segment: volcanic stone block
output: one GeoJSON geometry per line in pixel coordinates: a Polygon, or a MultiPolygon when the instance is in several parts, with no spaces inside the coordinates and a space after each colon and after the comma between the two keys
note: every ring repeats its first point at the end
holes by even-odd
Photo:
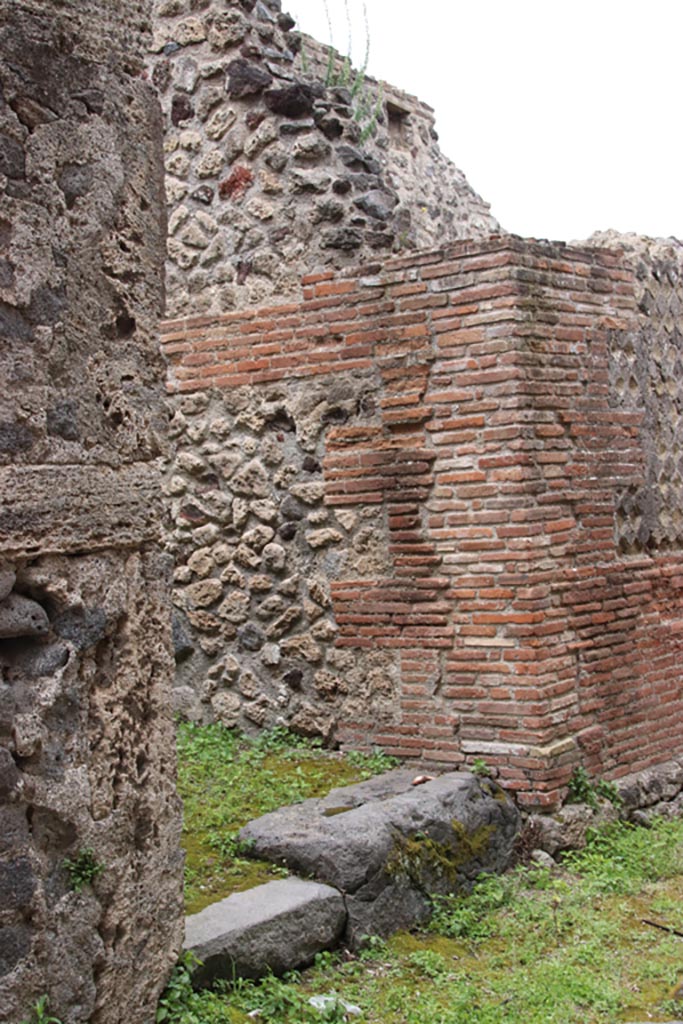
{"type": "Polygon", "coordinates": [[[428,895],[468,889],[480,873],[504,871],[510,861],[513,842],[519,827],[519,813],[510,798],[493,782],[464,773],[448,773],[420,785],[413,785],[414,771],[399,769],[359,784],[334,790],[323,799],[312,799],[265,815],[242,828],[239,838],[251,844],[252,855],[268,859],[324,881],[345,893],[349,917],[346,939],[355,947],[369,934],[386,935],[399,928],[412,926],[428,917],[428,895]]]}
{"type": "Polygon", "coordinates": [[[268,883],[229,897],[186,919],[185,947],[196,955],[204,964],[194,971],[194,981],[200,987],[208,985],[216,978],[257,977],[270,970],[281,973],[310,963],[317,952],[334,947],[342,936],[346,920],[346,912],[342,895],[329,886],[294,877],[268,883]]]}
{"type": "Polygon", "coordinates": [[[43,635],[47,632],[49,623],[44,609],[35,601],[20,594],[10,593],[0,604],[0,638],[43,635]]]}

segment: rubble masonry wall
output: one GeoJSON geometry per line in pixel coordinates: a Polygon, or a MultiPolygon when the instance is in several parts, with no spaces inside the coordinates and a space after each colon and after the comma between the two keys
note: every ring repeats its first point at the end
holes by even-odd
{"type": "Polygon", "coordinates": [[[318,267],[344,268],[396,252],[427,248],[461,238],[486,237],[499,229],[488,208],[439,148],[431,108],[394,88],[368,80],[355,84],[355,71],[345,77],[341,58],[329,72],[327,48],[295,31],[293,19],[281,11],[279,0],[208,0],[199,4],[185,0],[156,0],[155,31],[148,62],[150,77],[159,92],[164,118],[169,226],[168,259],[168,317],[216,313],[301,295],[300,277],[318,267]]]}

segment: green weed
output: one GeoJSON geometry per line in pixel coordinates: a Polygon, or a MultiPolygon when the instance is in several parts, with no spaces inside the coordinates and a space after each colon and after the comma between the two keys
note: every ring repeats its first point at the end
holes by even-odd
{"type": "Polygon", "coordinates": [[[371,753],[366,753],[358,751],[351,751],[346,754],[346,759],[348,763],[359,770],[362,779],[366,779],[397,767],[400,763],[398,759],[385,753],[380,748],[374,748],[371,753]]]}
{"type": "Polygon", "coordinates": [[[491,777],[493,773],[491,769],[482,758],[476,758],[469,769],[472,774],[482,777],[491,777]]]}
{"type": "Polygon", "coordinates": [[[414,969],[417,973],[433,980],[443,979],[449,972],[449,967],[444,957],[439,953],[433,950],[426,949],[424,950],[418,950],[408,955],[407,960],[408,966],[414,969]]]}
{"type": "Polygon", "coordinates": [[[174,968],[170,979],[159,1001],[155,1018],[156,1024],[204,1024],[203,1020],[193,1012],[193,1005],[196,1001],[193,990],[191,977],[193,967],[199,963],[197,959],[191,952],[185,952],[181,956],[174,968]]]}
{"type": "Polygon", "coordinates": [[[479,941],[493,934],[496,924],[491,912],[506,906],[513,897],[515,885],[509,876],[491,876],[482,876],[470,895],[436,896],[433,900],[434,911],[430,923],[429,930],[445,936],[456,938],[466,938],[479,941]]]}
{"type": "Polygon", "coordinates": [[[606,799],[615,806],[620,806],[622,801],[616,784],[602,779],[596,779],[592,780],[583,766],[577,766],[573,771],[568,783],[567,802],[572,803],[584,803],[594,809],[598,808],[600,799],[606,799]]]}
{"type": "Polygon", "coordinates": [[[21,1022],[24,1024],[61,1024],[61,1022],[57,1017],[53,1016],[49,1013],[49,999],[47,995],[42,995],[35,1003],[33,1009],[32,1018],[28,1021],[21,1022]]]}
{"type": "MultiPolygon", "coordinates": [[[[368,85],[366,76],[370,52],[370,35],[367,8],[363,3],[363,17],[365,33],[365,44],[363,58],[359,68],[354,69],[352,62],[352,24],[348,0],[344,0],[344,9],[348,34],[346,52],[344,56],[335,48],[333,26],[329,6],[326,0],[322,0],[328,26],[329,42],[327,48],[327,59],[324,80],[327,87],[342,87],[348,89],[351,96],[353,117],[360,127],[360,142],[363,143],[377,131],[377,124],[382,114],[384,99],[384,86],[381,82],[375,91],[368,85]]],[[[308,58],[302,45],[301,55],[302,67],[307,74],[309,68],[308,58]]]]}
{"type": "Polygon", "coordinates": [[[683,848],[681,844],[681,822],[677,820],[659,820],[656,828],[644,829],[625,822],[616,822],[600,830],[588,831],[586,848],[566,854],[563,863],[571,870],[584,878],[594,892],[629,894],[636,892],[646,883],[674,877],[683,873],[683,848]]]}
{"type": "Polygon", "coordinates": [[[291,972],[282,979],[269,975],[262,979],[260,984],[253,987],[253,996],[251,1000],[252,1008],[257,1010],[267,1020],[274,1020],[291,1016],[302,1017],[307,1013],[306,1002],[298,984],[300,975],[291,972]]]}
{"type": "Polygon", "coordinates": [[[73,859],[65,858],[63,864],[69,875],[70,885],[73,891],[80,892],[84,886],[93,882],[105,869],[105,864],[97,860],[94,850],[88,846],[79,850],[73,859]]]}

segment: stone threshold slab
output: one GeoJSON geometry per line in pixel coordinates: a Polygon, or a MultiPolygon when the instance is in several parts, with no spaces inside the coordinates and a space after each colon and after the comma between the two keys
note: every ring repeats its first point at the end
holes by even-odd
{"type": "Polygon", "coordinates": [[[270,882],[230,896],[186,918],[185,949],[193,953],[203,963],[193,971],[193,982],[198,987],[206,987],[219,978],[231,980],[238,977],[259,977],[271,970],[277,974],[310,964],[317,953],[337,946],[345,930],[347,915],[344,898],[337,889],[317,882],[292,877],[270,882]]]}

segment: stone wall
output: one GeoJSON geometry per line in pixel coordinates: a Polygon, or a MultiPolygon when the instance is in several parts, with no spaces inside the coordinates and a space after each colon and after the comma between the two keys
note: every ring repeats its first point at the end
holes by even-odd
{"type": "MultiPolygon", "coordinates": [[[[647,408],[654,408],[662,374],[641,377],[645,405],[632,409],[618,380],[619,354],[677,327],[642,301],[648,291],[629,259],[612,251],[535,243],[504,237],[391,260],[381,269],[346,277],[329,272],[305,277],[301,303],[166,323],[163,340],[178,408],[172,427],[180,452],[171,485],[177,559],[175,600],[188,632],[180,642],[179,704],[193,717],[217,716],[229,724],[289,722],[294,728],[357,746],[377,744],[397,754],[443,764],[485,758],[526,804],[552,807],[577,762],[608,777],[642,769],[676,754],[682,705],[679,680],[683,563],[679,549],[669,546],[623,550],[623,495],[644,487],[653,455],[647,408]]],[[[672,272],[667,300],[673,300],[680,279],[672,272]]],[[[680,514],[673,490],[665,514],[680,514]]]]}
{"type": "Polygon", "coordinates": [[[609,232],[593,236],[590,243],[620,249],[626,263],[633,268],[640,325],[640,330],[630,336],[626,344],[613,347],[610,357],[610,379],[615,407],[643,414],[642,443],[646,461],[644,478],[622,489],[618,496],[618,535],[622,551],[634,554],[644,550],[680,549],[683,542],[683,463],[680,447],[683,407],[683,243],[675,239],[657,240],[609,232]]]}
{"type": "Polygon", "coordinates": [[[431,108],[393,88],[367,80],[354,92],[354,75],[345,76],[341,59],[334,65],[334,75],[347,83],[327,86],[327,52],[320,44],[295,32],[293,20],[281,11],[279,0],[232,0],[228,3],[157,0],[148,72],[159,91],[165,119],[166,187],[169,211],[168,274],[168,313],[172,316],[218,313],[264,302],[269,296],[300,296],[300,277],[319,266],[341,268],[390,254],[471,237],[485,237],[499,229],[487,206],[439,149],[431,108]]]}
{"type": "Polygon", "coordinates": [[[163,521],[158,458],[166,451],[167,416],[162,403],[157,327],[163,300],[162,271],[165,234],[160,117],[153,93],[142,77],[141,46],[150,27],[147,3],[123,0],[115,5],[99,0],[77,5],[55,0],[0,0],[0,353],[3,385],[0,405],[0,1021],[13,1024],[30,1017],[37,998],[47,994],[51,1013],[66,1024],[148,1024],[182,938],[180,811],[175,793],[170,691],[169,559],[159,549],[163,521]],[[102,867],[94,881],[76,892],[67,861],[102,867]]]}

